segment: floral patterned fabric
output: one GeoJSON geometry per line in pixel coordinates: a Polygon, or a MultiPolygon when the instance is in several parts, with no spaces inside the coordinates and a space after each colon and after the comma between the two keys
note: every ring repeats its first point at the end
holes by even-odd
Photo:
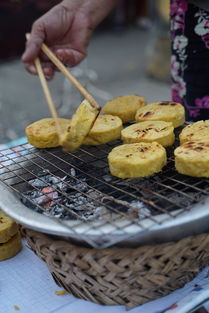
{"type": "Polygon", "coordinates": [[[172,99],[183,104],[186,110],[186,116],[187,120],[196,121],[202,119],[209,119],[209,12],[197,7],[185,0],[171,0],[170,12],[171,16],[171,33],[172,49],[171,66],[172,88],[172,99]]]}

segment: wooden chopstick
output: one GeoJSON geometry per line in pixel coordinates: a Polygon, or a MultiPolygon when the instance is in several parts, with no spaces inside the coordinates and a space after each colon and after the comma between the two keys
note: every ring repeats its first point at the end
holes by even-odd
{"type": "Polygon", "coordinates": [[[45,97],[48,104],[49,109],[53,118],[54,118],[55,122],[56,129],[59,137],[61,136],[62,132],[60,124],[58,118],[59,118],[53,101],[52,98],[45,76],[43,72],[43,71],[39,58],[36,58],[34,61],[35,66],[38,73],[39,78],[42,86],[45,97]]]}
{"type": "MultiPolygon", "coordinates": [[[[59,118],[57,113],[56,108],[52,99],[52,97],[44,74],[43,71],[39,58],[36,58],[34,61],[35,66],[38,73],[39,78],[41,83],[46,100],[51,114],[55,121],[56,130],[59,137],[60,138],[62,134],[62,130],[59,121],[58,117],[59,118]]],[[[26,39],[28,40],[30,36],[30,34],[26,34],[26,39]]]]}
{"type": "MultiPolygon", "coordinates": [[[[44,74],[43,71],[39,58],[36,58],[34,61],[35,66],[38,73],[39,78],[41,83],[46,100],[50,111],[53,118],[54,118],[55,122],[56,129],[59,137],[60,139],[62,132],[61,127],[58,118],[59,118],[57,113],[56,108],[52,99],[52,97],[44,74]]],[[[30,36],[30,34],[26,34],[26,39],[28,40],[30,36]]]]}
{"type": "MultiPolygon", "coordinates": [[[[100,107],[96,100],[93,97],[88,91],[69,71],[65,66],[56,56],[47,46],[46,44],[42,43],[41,48],[41,49],[46,55],[56,66],[72,83],[80,92],[90,103],[91,105],[97,109],[100,109],[100,107]]],[[[29,39],[30,34],[27,34],[27,35],[29,39]]]]}

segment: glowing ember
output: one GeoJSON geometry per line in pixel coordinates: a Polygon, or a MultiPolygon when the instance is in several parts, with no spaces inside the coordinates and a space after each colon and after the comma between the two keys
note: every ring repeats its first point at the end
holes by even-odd
{"type": "Polygon", "coordinates": [[[97,200],[100,196],[99,192],[96,192],[89,188],[85,182],[85,178],[76,179],[76,171],[72,168],[70,171],[71,176],[66,176],[62,178],[50,175],[47,170],[38,173],[39,178],[33,179],[28,182],[34,190],[25,193],[21,200],[26,205],[38,212],[46,215],[64,219],[73,219],[78,218],[84,220],[91,220],[99,217],[104,211],[106,209],[98,204],[97,200]]]}

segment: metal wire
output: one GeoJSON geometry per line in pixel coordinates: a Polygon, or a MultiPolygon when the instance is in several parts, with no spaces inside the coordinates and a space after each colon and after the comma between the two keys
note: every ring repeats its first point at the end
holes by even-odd
{"type": "Polygon", "coordinates": [[[87,230],[93,229],[101,230],[101,236],[102,234],[101,226],[110,225],[112,230],[110,232],[116,229],[125,232],[125,228],[130,225],[138,225],[143,228],[144,226],[141,222],[146,218],[157,224],[161,222],[155,217],[161,214],[166,214],[168,219],[173,218],[192,208],[197,203],[204,200],[209,194],[209,179],[191,177],[178,174],[174,168],[173,149],[169,148],[167,152],[168,156],[168,162],[166,167],[160,173],[147,178],[122,180],[110,175],[107,160],[107,155],[115,145],[120,144],[119,141],[104,145],[84,147],[73,153],[65,153],[59,148],[37,150],[29,144],[24,144],[14,148],[14,150],[8,149],[0,151],[0,157],[4,159],[0,168],[0,180],[8,187],[31,208],[41,213],[46,214],[58,222],[66,225],[66,220],[56,217],[50,212],[46,212],[46,206],[42,204],[37,203],[38,195],[40,198],[40,188],[33,185],[31,180],[38,179],[44,182],[56,192],[57,198],[53,200],[51,196],[52,191],[45,192],[46,202],[51,202],[55,201],[63,209],[70,211],[70,218],[75,220],[74,226],[70,226],[73,232],[77,226],[85,224],[87,230]],[[65,203],[67,201],[77,207],[81,205],[79,197],[87,200],[88,206],[91,210],[98,208],[104,208],[99,215],[98,223],[92,224],[78,212],[66,206],[65,203]],[[67,187],[68,191],[59,189],[56,184],[50,183],[44,180],[47,175],[54,177],[61,183],[67,187]],[[28,196],[30,191],[37,191],[37,197],[32,198],[28,196]],[[121,220],[127,221],[120,227],[117,222],[121,220]],[[62,181],[66,175],[67,179],[62,181]],[[80,188],[80,184],[85,187],[80,188]],[[74,195],[78,195],[77,199],[74,195]]]}

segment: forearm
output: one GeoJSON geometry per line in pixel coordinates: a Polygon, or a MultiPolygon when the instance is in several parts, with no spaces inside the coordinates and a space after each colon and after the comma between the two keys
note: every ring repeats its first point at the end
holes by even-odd
{"type": "Polygon", "coordinates": [[[118,1],[119,0],[69,0],[65,0],[60,3],[66,8],[64,9],[69,10],[72,12],[73,8],[75,11],[79,10],[79,12],[84,13],[89,19],[91,25],[89,26],[93,29],[95,29],[99,23],[103,20],[114,7],[118,1]]]}

